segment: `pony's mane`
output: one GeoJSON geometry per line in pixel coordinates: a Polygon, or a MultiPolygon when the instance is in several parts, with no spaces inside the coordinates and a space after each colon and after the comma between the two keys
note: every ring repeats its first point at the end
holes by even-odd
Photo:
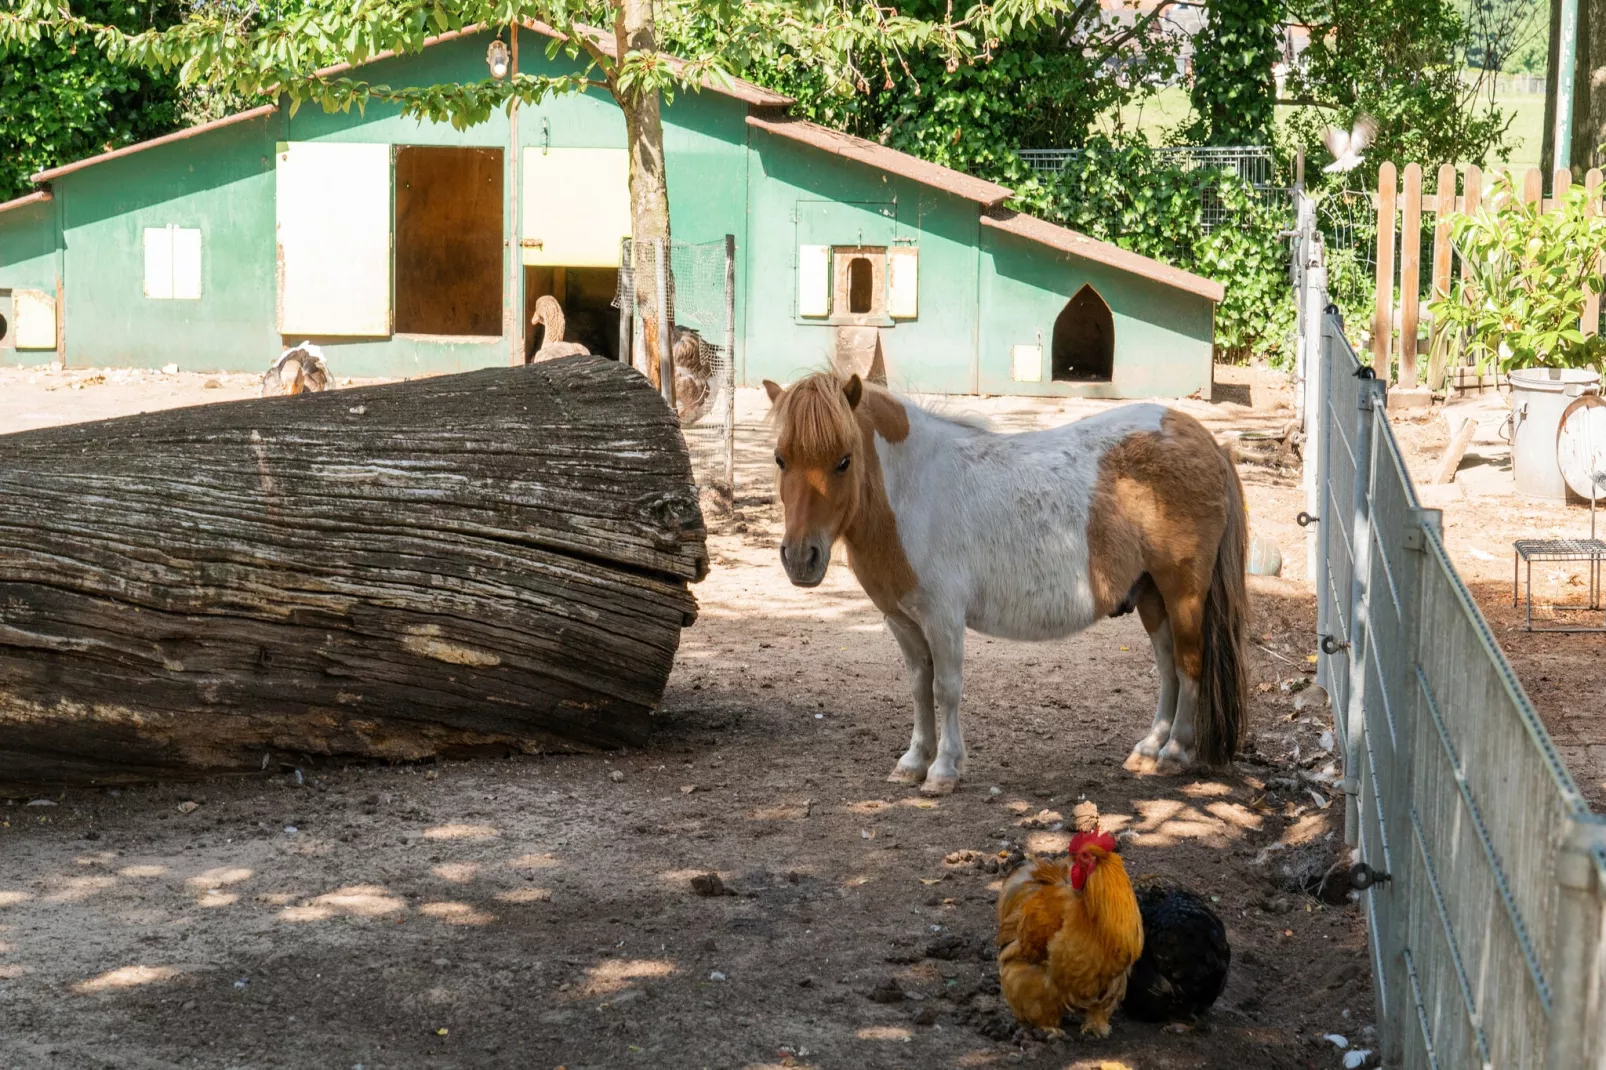
{"type": "MultiPolygon", "coordinates": [[[[843,389],[846,380],[832,370],[812,373],[796,381],[769,411],[768,419],[789,436],[790,445],[806,452],[830,452],[852,442],[857,433],[852,409],[848,406],[843,389]]],[[[945,398],[925,396],[918,399],[865,382],[865,390],[881,389],[936,420],[980,433],[996,433],[991,423],[984,415],[952,411],[945,398]]]]}
{"type": "Polygon", "coordinates": [[[843,381],[834,372],[817,372],[798,380],[781,395],[771,410],[770,416],[792,447],[808,454],[832,453],[857,439],[858,431],[852,410],[843,391],[843,381]]]}

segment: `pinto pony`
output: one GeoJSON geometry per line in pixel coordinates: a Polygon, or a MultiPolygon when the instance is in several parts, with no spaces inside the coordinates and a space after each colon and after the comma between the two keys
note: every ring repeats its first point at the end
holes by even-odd
{"type": "Polygon", "coordinates": [[[1193,764],[1224,765],[1239,745],[1246,702],[1245,653],[1247,527],[1241,485],[1230,457],[1195,418],[1155,404],[1131,404],[1050,430],[1001,435],[938,416],[873,385],[820,372],[784,388],[765,380],[777,429],[776,461],[786,525],[779,555],[792,584],[812,588],[824,579],[836,540],[845,542],[850,566],[903,650],[916,708],[911,744],[888,778],[936,794],[952,792],[964,770],[966,756],[959,716],[966,628],[1007,639],[1043,640],[1072,635],[1102,618],[1137,610],[1151,640],[1161,682],[1154,724],[1126,761],[1129,770],[1175,774],[1193,764]]]}

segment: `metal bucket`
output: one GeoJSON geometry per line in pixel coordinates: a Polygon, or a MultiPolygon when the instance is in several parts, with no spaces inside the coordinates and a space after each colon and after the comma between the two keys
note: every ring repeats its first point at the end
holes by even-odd
{"type": "Polygon", "coordinates": [[[1511,428],[1512,462],[1516,491],[1523,496],[1561,500],[1566,500],[1568,488],[1557,461],[1557,439],[1562,413],[1574,399],[1584,394],[1599,392],[1600,375],[1594,370],[1534,368],[1511,372],[1508,376],[1512,409],[1508,422],[1511,428]]]}

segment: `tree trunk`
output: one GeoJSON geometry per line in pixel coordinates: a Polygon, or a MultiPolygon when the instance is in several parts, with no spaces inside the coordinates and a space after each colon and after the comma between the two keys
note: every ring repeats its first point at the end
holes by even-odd
{"type": "Polygon", "coordinates": [[[598,357],[576,357],[530,366],[294,397],[189,408],[0,437],[0,793],[45,783],[105,783],[272,768],[296,755],[410,760],[440,754],[579,749],[643,743],[695,601],[686,585],[707,573],[705,533],[685,447],[674,416],[631,369],[598,357]]]}
{"type": "Polygon", "coordinates": [[[1577,92],[1581,94],[1582,107],[1575,110],[1573,163],[1575,178],[1581,181],[1586,170],[1606,163],[1601,147],[1606,140],[1606,0],[1580,0],[1580,38],[1578,44],[1578,67],[1577,92]]]}
{"type": "MultiPolygon", "coordinates": [[[[616,94],[626,122],[632,226],[632,254],[636,309],[642,323],[646,373],[653,385],[661,387],[661,368],[666,362],[671,339],[661,337],[658,312],[656,242],[666,242],[665,255],[666,272],[669,262],[670,220],[659,93],[655,89],[616,94]]],[[[622,60],[630,52],[656,54],[657,47],[651,0],[622,0],[615,17],[616,55],[622,60]]],[[[672,285],[666,281],[667,322],[673,327],[672,285]]]]}

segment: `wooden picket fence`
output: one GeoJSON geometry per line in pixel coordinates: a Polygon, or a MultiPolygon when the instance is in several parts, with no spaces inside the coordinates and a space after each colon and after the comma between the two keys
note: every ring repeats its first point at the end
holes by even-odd
{"type": "MultiPolygon", "coordinates": [[[[1473,212],[1482,204],[1483,172],[1474,164],[1463,169],[1458,193],[1458,167],[1447,163],[1438,168],[1436,190],[1424,191],[1422,166],[1409,162],[1401,175],[1392,161],[1380,165],[1376,200],[1377,224],[1375,299],[1370,348],[1373,372],[1392,388],[1418,388],[1418,337],[1421,320],[1421,258],[1424,216],[1432,216],[1433,236],[1431,256],[1430,300],[1448,295],[1453,271],[1449,216],[1456,211],[1473,212]],[[1397,347],[1393,322],[1396,284],[1399,292],[1400,324],[1397,347]],[[1398,356],[1398,377],[1392,380],[1394,359],[1398,356]],[[1400,252],[1396,266],[1396,237],[1400,252]]],[[[1542,202],[1542,211],[1551,211],[1573,186],[1572,173],[1562,168],[1553,173],[1551,197],[1543,197],[1544,175],[1536,168],[1526,171],[1519,190],[1524,203],[1542,202]]],[[[1445,376],[1446,347],[1430,341],[1426,386],[1439,388],[1445,376]]],[[[1580,313],[1584,332],[1595,334],[1600,316],[1600,296],[1590,295],[1580,313]]],[[[1588,170],[1584,185],[1598,211],[1602,172],[1598,168],[1588,170]]],[[[1461,264],[1461,275],[1466,278],[1467,266],[1461,264]]]]}

